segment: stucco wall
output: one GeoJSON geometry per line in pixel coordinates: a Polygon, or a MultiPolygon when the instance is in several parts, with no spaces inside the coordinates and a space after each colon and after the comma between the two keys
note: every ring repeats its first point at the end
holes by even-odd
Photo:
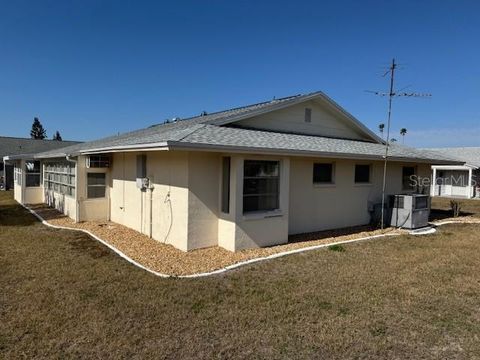
{"type": "Polygon", "coordinates": [[[187,250],[188,224],[188,153],[184,152],[147,152],[147,176],[151,181],[151,189],[142,192],[136,185],[136,163],[137,155],[142,154],[136,152],[118,153],[114,155],[111,171],[110,193],[111,205],[110,203],[111,220],[129,227],[147,235],[158,241],[171,244],[180,249],[187,250]],[[150,217],[152,221],[152,232],[150,235],[150,217]]]}
{"type": "Polygon", "coordinates": [[[218,218],[220,183],[220,165],[221,157],[215,153],[210,153],[190,152],[188,156],[188,187],[189,191],[188,196],[188,249],[192,249],[213,246],[218,244],[218,218]]]}
{"type": "MultiPolygon", "coordinates": [[[[381,202],[383,171],[383,162],[375,162],[304,158],[292,158],[291,162],[290,183],[290,210],[289,233],[294,234],[368,224],[370,220],[369,205],[381,202]],[[317,185],[313,183],[313,166],[315,162],[335,163],[335,185],[317,185]],[[354,184],[355,164],[372,164],[371,184],[354,184]]],[[[406,164],[389,162],[387,172],[387,183],[386,190],[387,194],[394,194],[412,192],[402,188],[402,166],[417,166],[417,175],[429,178],[430,172],[429,165],[406,164]]]]}

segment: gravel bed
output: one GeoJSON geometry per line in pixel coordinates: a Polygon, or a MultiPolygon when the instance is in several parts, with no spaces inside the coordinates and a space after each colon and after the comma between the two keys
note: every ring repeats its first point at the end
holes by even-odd
{"type": "MultiPolygon", "coordinates": [[[[95,222],[91,221],[78,223],[54,210],[43,205],[34,205],[30,207],[51,224],[55,225],[87,230],[91,232],[141,264],[155,271],[171,275],[188,275],[197,273],[213,271],[238,262],[296,249],[354,239],[381,234],[386,232],[395,233],[407,233],[403,230],[395,230],[391,228],[384,230],[374,230],[367,226],[347,228],[338,230],[310,233],[291,236],[288,244],[281,245],[265,248],[248,249],[235,252],[231,252],[218,246],[185,252],[177,249],[170,245],[161,243],[125,226],[111,222],[95,222]]],[[[458,219],[465,220],[468,218],[458,219]]]]}

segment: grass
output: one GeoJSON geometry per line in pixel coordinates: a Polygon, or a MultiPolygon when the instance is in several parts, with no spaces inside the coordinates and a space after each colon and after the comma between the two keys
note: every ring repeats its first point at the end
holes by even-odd
{"type": "Polygon", "coordinates": [[[405,236],[344,245],[345,252],[321,250],[298,254],[242,268],[224,275],[198,279],[161,279],[131,265],[83,234],[47,228],[13,202],[9,193],[0,192],[0,358],[181,358],[209,359],[216,358],[416,358],[480,358],[480,239],[477,225],[451,225],[440,228],[438,235],[421,237],[405,236]]]}

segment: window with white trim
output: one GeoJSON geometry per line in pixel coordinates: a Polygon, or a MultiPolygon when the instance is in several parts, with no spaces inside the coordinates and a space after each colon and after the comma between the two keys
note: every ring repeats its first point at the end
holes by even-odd
{"type": "Polygon", "coordinates": [[[27,160],[25,163],[26,176],[25,183],[26,187],[38,187],[40,186],[41,176],[40,165],[40,161],[27,160]]]}
{"type": "Polygon", "coordinates": [[[360,184],[366,184],[370,183],[371,167],[370,165],[366,164],[358,164],[356,165],[355,166],[355,183],[360,184]]]}
{"type": "Polygon", "coordinates": [[[106,155],[89,155],[86,159],[86,164],[87,168],[109,168],[110,166],[111,160],[110,156],[106,155]]]}
{"type": "Polygon", "coordinates": [[[222,212],[228,214],[230,205],[230,178],[231,158],[229,157],[222,157],[222,177],[221,200],[221,208],[222,212]]]}
{"type": "Polygon", "coordinates": [[[101,198],[105,197],[106,189],[106,173],[87,173],[87,198],[101,198]]]}
{"type": "Polygon", "coordinates": [[[313,166],[313,183],[316,184],[334,184],[334,164],[330,163],[314,163],[313,166]]]}
{"type": "Polygon", "coordinates": [[[244,167],[243,200],[243,212],[245,213],[263,211],[269,211],[279,209],[279,178],[280,168],[279,161],[244,160],[244,167]]]}
{"type": "Polygon", "coordinates": [[[413,178],[416,174],[416,167],[412,166],[404,166],[402,169],[402,190],[414,190],[415,186],[414,185],[413,178]]]}

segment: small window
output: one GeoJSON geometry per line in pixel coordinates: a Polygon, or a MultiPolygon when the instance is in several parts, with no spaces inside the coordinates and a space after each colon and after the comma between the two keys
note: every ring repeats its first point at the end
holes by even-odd
{"type": "Polygon", "coordinates": [[[143,155],[137,155],[136,160],[136,166],[137,178],[146,178],[147,175],[145,174],[147,173],[146,168],[146,155],[142,154],[143,155]]]}
{"type": "Polygon", "coordinates": [[[310,108],[305,108],[305,122],[310,123],[311,123],[311,121],[312,109],[310,108]]]}
{"type": "Polygon", "coordinates": [[[106,173],[87,173],[87,198],[101,198],[105,197],[106,187],[106,173]]]}
{"type": "Polygon", "coordinates": [[[371,168],[370,165],[361,165],[357,164],[356,166],[355,164],[355,183],[370,183],[370,172],[371,168]]]}
{"type": "Polygon", "coordinates": [[[415,167],[407,166],[406,166],[402,168],[402,189],[405,190],[412,190],[414,189],[414,185],[412,177],[416,174],[416,170],[415,167]]]}
{"type": "Polygon", "coordinates": [[[227,214],[229,213],[230,199],[230,164],[231,160],[230,157],[224,157],[222,161],[222,181],[221,206],[222,212],[227,214]]]}
{"type": "Polygon", "coordinates": [[[262,211],[269,211],[279,209],[279,161],[267,161],[245,160],[244,165],[243,203],[243,213],[262,211]]]}
{"type": "Polygon", "coordinates": [[[87,168],[106,168],[110,167],[110,157],[106,155],[91,155],[87,157],[87,168]]]}
{"type": "Polygon", "coordinates": [[[26,161],[25,165],[26,173],[26,187],[39,187],[40,185],[40,161],[26,161]]]}
{"type": "Polygon", "coordinates": [[[332,184],[334,183],[333,164],[329,163],[315,163],[313,166],[313,183],[318,184],[332,184]]]}

